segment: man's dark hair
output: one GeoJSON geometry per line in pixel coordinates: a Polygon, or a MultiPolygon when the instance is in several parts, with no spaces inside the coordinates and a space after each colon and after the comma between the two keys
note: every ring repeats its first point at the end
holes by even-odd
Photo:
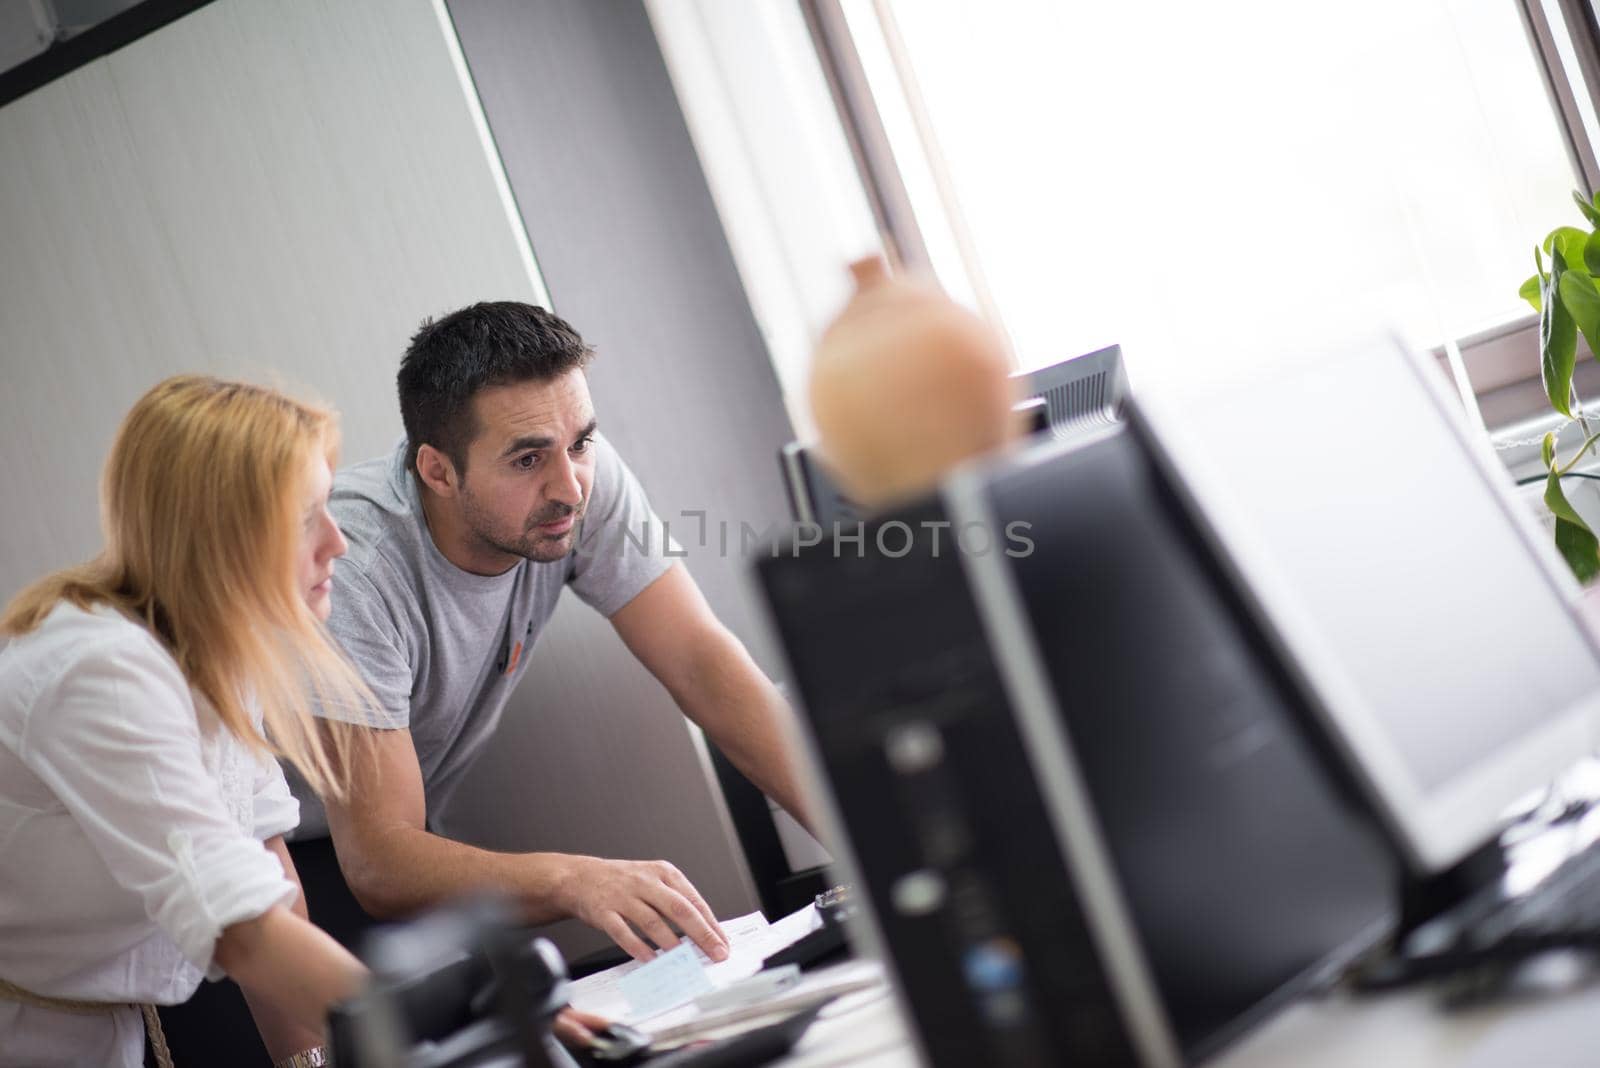
{"type": "Polygon", "coordinates": [[[528,381],[548,381],[587,364],[593,352],[571,325],[543,308],[519,302],[484,302],[468,306],[436,320],[425,319],[406,349],[397,378],[400,407],[408,442],[407,469],[414,469],[420,445],[429,444],[447,455],[460,473],[465,473],[468,450],[478,431],[471,403],[474,396],[485,388],[528,381]]]}

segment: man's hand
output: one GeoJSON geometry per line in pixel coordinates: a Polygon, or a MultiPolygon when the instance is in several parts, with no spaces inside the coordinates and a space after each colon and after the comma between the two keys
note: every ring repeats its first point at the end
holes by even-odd
{"type": "Polygon", "coordinates": [[[628,955],[648,961],[655,953],[645,939],[664,949],[678,944],[674,926],[716,961],[727,958],[726,940],[709,906],[682,873],[665,861],[620,861],[555,853],[499,854],[433,835],[425,828],[425,800],[419,765],[408,730],[374,731],[350,770],[348,797],[325,799],[331,831],[341,867],[357,899],[367,911],[383,918],[400,917],[466,892],[484,889],[510,895],[520,904],[523,921],[533,926],[573,917],[610,935],[628,955]]]}
{"type": "Polygon", "coordinates": [[[674,927],[697,945],[714,961],[725,960],[728,954],[726,938],[707,903],[678,869],[666,861],[631,861],[572,856],[559,892],[565,912],[608,935],[628,954],[638,960],[652,960],[657,949],[670,949],[680,941],[674,927]]]}

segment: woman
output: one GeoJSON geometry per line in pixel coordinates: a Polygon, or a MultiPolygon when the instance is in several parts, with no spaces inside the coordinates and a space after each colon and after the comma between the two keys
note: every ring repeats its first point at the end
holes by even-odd
{"type": "Polygon", "coordinates": [[[299,818],[274,755],[287,757],[318,790],[340,793],[332,770],[347,754],[329,751],[312,724],[311,703],[363,701],[367,690],[324,635],[332,567],[347,546],[326,508],[337,436],[333,414],[258,387],[193,375],[166,380],[137,401],[118,432],[104,475],[102,502],[106,549],[89,563],[48,576],[21,593],[0,618],[0,632],[13,639],[0,655],[0,1065],[142,1065],[144,1005],[184,1002],[204,977],[230,976],[241,984],[273,1060],[314,1064],[328,1005],[355,992],[365,975],[359,962],[306,919],[282,836],[299,818]]]}

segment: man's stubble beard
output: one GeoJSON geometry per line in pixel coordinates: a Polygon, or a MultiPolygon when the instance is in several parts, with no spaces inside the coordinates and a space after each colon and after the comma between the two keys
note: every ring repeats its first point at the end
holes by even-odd
{"type": "Polygon", "coordinates": [[[469,492],[462,496],[463,511],[468,527],[480,542],[500,553],[517,556],[539,563],[552,563],[562,560],[572,553],[576,545],[579,526],[586,512],[587,498],[576,508],[568,506],[559,514],[540,514],[524,527],[520,535],[512,538],[494,529],[488,516],[477,504],[476,500],[469,492]],[[533,528],[539,523],[556,522],[570,514],[574,516],[574,524],[568,532],[556,538],[540,534],[533,528]]]}

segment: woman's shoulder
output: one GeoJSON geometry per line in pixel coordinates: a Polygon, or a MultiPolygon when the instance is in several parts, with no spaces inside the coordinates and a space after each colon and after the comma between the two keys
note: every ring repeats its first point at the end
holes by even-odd
{"type": "Polygon", "coordinates": [[[183,676],[171,654],[146,627],[106,604],[83,608],[65,601],[55,606],[36,628],[11,640],[0,657],[0,679],[15,673],[40,683],[111,660],[153,671],[157,677],[170,676],[181,684],[183,676]]]}
{"type": "Polygon", "coordinates": [[[81,607],[66,600],[53,607],[36,629],[18,640],[36,638],[47,644],[80,647],[86,651],[110,649],[148,649],[164,651],[163,646],[146,626],[106,603],[81,607]]]}

